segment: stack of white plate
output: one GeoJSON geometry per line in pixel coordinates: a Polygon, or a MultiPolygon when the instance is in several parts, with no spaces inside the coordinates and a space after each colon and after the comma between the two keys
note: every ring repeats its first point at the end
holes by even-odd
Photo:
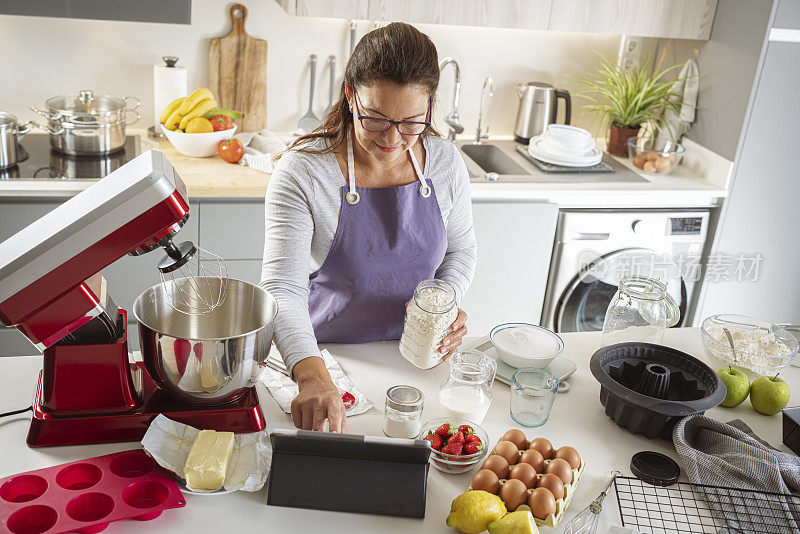
{"type": "Polygon", "coordinates": [[[538,136],[531,138],[528,148],[528,153],[534,158],[547,163],[570,167],[583,167],[597,165],[602,159],[602,151],[598,149],[590,132],[584,129],[568,125],[552,124],[547,126],[546,131],[538,136]]]}

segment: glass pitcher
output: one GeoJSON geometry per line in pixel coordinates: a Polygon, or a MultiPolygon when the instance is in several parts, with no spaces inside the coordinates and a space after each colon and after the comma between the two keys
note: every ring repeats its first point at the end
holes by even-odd
{"type": "Polygon", "coordinates": [[[644,342],[658,344],[662,343],[666,328],[674,326],[680,318],[679,308],[674,298],[668,293],[666,284],[658,278],[646,276],[627,276],[620,281],[618,289],[607,309],[602,330],[602,346],[625,342],[644,342]]]}
{"type": "Polygon", "coordinates": [[[491,403],[492,397],[492,386],[497,368],[496,360],[480,352],[473,350],[465,350],[453,354],[449,360],[449,376],[440,386],[439,396],[444,416],[468,420],[476,424],[481,424],[491,403]]]}

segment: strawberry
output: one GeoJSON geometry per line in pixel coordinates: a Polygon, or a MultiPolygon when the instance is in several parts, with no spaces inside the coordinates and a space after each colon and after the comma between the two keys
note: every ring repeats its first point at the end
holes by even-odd
{"type": "Polygon", "coordinates": [[[448,423],[443,424],[435,430],[435,433],[442,437],[442,438],[446,438],[454,433],[455,431],[454,427],[448,423]]]}
{"type": "Polygon", "coordinates": [[[458,427],[458,431],[462,432],[465,436],[468,435],[472,435],[474,434],[474,430],[471,426],[467,425],[462,425],[458,427]]]}
{"type": "Polygon", "coordinates": [[[461,443],[463,444],[465,440],[464,434],[459,431],[455,433],[448,439],[447,444],[457,443],[461,443]]]}
{"type": "Polygon", "coordinates": [[[441,436],[435,433],[429,433],[424,439],[430,442],[431,449],[440,450],[443,444],[443,440],[441,436]]]}
{"type": "Polygon", "coordinates": [[[482,443],[478,442],[469,442],[464,445],[463,452],[465,455],[469,455],[474,454],[480,452],[483,448],[482,443]]]}
{"type": "Polygon", "coordinates": [[[482,440],[475,434],[465,435],[465,443],[475,443],[482,446],[482,440]]]}
{"type": "Polygon", "coordinates": [[[355,397],[349,392],[345,391],[342,395],[342,400],[346,409],[348,409],[354,405],[355,403],[355,397]]]}
{"type": "Polygon", "coordinates": [[[441,448],[441,452],[446,454],[458,456],[462,454],[463,447],[463,443],[459,442],[453,442],[455,443],[450,443],[441,448]]]}

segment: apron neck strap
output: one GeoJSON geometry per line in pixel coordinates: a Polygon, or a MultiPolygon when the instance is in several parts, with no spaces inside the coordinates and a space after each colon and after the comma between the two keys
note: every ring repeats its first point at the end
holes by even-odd
{"type": "MultiPolygon", "coordinates": [[[[354,158],[352,138],[350,131],[347,136],[347,158],[348,180],[348,192],[345,198],[349,204],[354,205],[360,200],[360,196],[356,189],[355,181],[354,158]]],[[[413,150],[409,150],[410,159],[416,175],[421,184],[420,187],[420,193],[424,198],[428,198],[431,193],[431,189],[427,183],[426,179],[420,168],[415,156],[413,150]]]]}

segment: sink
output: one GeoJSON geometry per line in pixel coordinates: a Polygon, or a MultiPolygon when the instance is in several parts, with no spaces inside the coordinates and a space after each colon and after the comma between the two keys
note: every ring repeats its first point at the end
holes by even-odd
{"type": "Polygon", "coordinates": [[[461,141],[456,143],[467,168],[470,180],[474,183],[599,183],[632,182],[648,183],[647,179],[632,171],[611,157],[604,156],[603,161],[612,168],[614,172],[598,173],[576,171],[567,173],[550,173],[542,171],[519,152],[520,147],[525,152],[525,146],[511,140],[495,139],[486,141],[481,144],[473,144],[467,141],[461,141]]]}
{"type": "Polygon", "coordinates": [[[514,161],[503,150],[492,144],[474,144],[470,145],[463,145],[460,149],[487,173],[493,172],[502,175],[526,175],[530,173],[514,161]]]}

